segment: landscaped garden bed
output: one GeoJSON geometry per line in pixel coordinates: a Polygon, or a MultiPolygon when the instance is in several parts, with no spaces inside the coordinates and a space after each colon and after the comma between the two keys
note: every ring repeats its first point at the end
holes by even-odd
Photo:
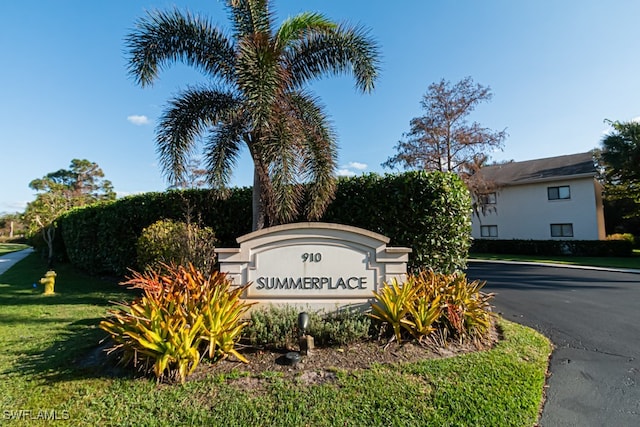
{"type": "Polygon", "coordinates": [[[91,358],[106,334],[97,327],[110,306],[109,301],[131,298],[131,294],[109,282],[83,275],[65,265],[57,267],[56,295],[45,297],[33,284],[45,268],[45,264],[33,254],[0,277],[0,348],[0,369],[5,379],[0,385],[0,404],[3,423],[32,425],[35,418],[57,417],[59,425],[362,425],[535,425],[541,404],[550,345],[544,337],[529,329],[497,318],[497,324],[502,337],[485,350],[467,353],[452,346],[438,352],[431,347],[408,342],[400,347],[394,344],[385,349],[379,343],[358,343],[318,351],[293,368],[276,363],[281,354],[270,350],[248,354],[251,369],[228,360],[212,364],[204,361],[184,385],[159,383],[154,379],[131,376],[91,358]],[[347,356],[357,354],[362,360],[383,353],[383,358],[357,364],[347,356]]]}
{"type": "Polygon", "coordinates": [[[458,356],[478,351],[490,350],[501,339],[500,328],[493,325],[489,342],[484,346],[479,347],[471,344],[460,344],[450,341],[446,347],[434,343],[424,344],[409,342],[399,344],[395,342],[387,344],[373,341],[364,341],[338,346],[318,347],[313,349],[309,355],[303,355],[298,363],[291,365],[286,358],[286,352],[297,351],[295,347],[284,349],[263,349],[250,346],[244,347],[240,344],[240,351],[249,363],[243,363],[232,358],[213,363],[202,363],[190,378],[191,381],[217,375],[229,375],[229,383],[258,384],[265,381],[264,372],[274,373],[280,378],[304,384],[313,384],[336,381],[338,371],[353,371],[373,368],[377,366],[419,362],[431,359],[438,359],[458,356]]]}

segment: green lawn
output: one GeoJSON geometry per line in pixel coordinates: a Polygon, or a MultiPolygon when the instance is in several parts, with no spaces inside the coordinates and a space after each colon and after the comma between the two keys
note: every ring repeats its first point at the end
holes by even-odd
{"type": "Polygon", "coordinates": [[[29,246],[24,244],[6,243],[0,243],[0,256],[4,254],[21,250],[29,248],[29,246]]]}
{"type": "Polygon", "coordinates": [[[544,257],[540,256],[518,255],[493,254],[477,253],[473,253],[469,255],[469,259],[488,260],[497,260],[546,263],[553,263],[573,265],[579,265],[599,267],[606,267],[628,269],[640,269],[640,251],[635,249],[632,257],[584,257],[562,256],[556,256],[544,257]]]}
{"type": "Polygon", "coordinates": [[[112,283],[83,275],[68,266],[57,267],[56,296],[41,296],[41,287],[33,289],[33,283],[45,273],[46,267],[38,256],[31,255],[0,277],[0,369],[3,379],[0,383],[0,424],[33,425],[32,417],[58,417],[57,425],[146,425],[266,426],[270,425],[349,426],[445,426],[531,426],[536,424],[551,346],[548,340],[532,330],[501,319],[499,323],[505,339],[491,350],[456,357],[349,372],[338,372],[337,382],[310,386],[288,383],[276,375],[264,375],[270,379],[263,394],[255,395],[227,383],[224,377],[212,377],[179,385],[157,385],[155,380],[113,377],[100,368],[80,363],[105,334],[95,326],[108,307],[108,300],[120,300],[130,295],[112,283]]]}

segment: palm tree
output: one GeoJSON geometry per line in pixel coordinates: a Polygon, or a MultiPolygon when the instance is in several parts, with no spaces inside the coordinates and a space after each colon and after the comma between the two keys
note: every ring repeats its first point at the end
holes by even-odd
{"type": "Polygon", "coordinates": [[[309,220],[319,218],[333,197],[337,154],[336,136],[321,105],[304,85],[324,75],[352,73],[359,91],[371,92],[378,73],[378,47],[363,28],[334,23],[320,14],[307,12],[287,19],[277,28],[268,0],[228,0],[226,6],[229,10],[232,23],[230,36],[204,18],[175,10],[167,12],[156,11],[139,20],[126,40],[129,56],[129,72],[140,86],[152,85],[160,70],[174,62],[183,62],[198,69],[211,78],[211,84],[188,88],[172,99],[160,119],[156,140],[161,165],[170,183],[181,182],[197,139],[203,137],[203,153],[210,183],[214,189],[223,190],[227,186],[243,145],[247,147],[254,163],[253,198],[253,229],[294,220],[299,214],[303,200],[307,201],[305,214],[309,220]]]}

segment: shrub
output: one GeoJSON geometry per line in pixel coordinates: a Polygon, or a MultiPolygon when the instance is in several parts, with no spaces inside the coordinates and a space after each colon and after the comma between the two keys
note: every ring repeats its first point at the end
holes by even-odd
{"type": "Polygon", "coordinates": [[[469,339],[479,342],[486,338],[491,324],[491,308],[489,302],[493,295],[481,293],[481,290],[485,283],[478,281],[468,282],[464,274],[456,273],[448,275],[427,270],[408,276],[407,281],[401,285],[394,281],[374,293],[375,300],[372,304],[370,316],[380,322],[390,325],[394,332],[394,339],[399,342],[408,334],[420,341],[428,337],[437,330],[443,338],[453,338],[462,342],[469,339]]]}
{"type": "Polygon", "coordinates": [[[491,323],[491,310],[489,302],[494,294],[485,294],[480,291],[486,282],[477,281],[468,282],[464,274],[454,274],[443,292],[439,289],[435,290],[442,302],[442,315],[440,321],[444,323],[446,333],[462,342],[468,338],[482,341],[489,330],[491,323]]]}
{"type": "Polygon", "coordinates": [[[510,240],[484,239],[474,239],[471,249],[471,253],[486,253],[520,255],[567,256],[621,257],[632,256],[633,252],[633,244],[627,240],[607,240],[603,241],[595,240],[522,240],[518,239],[510,240]]]}
{"type": "Polygon", "coordinates": [[[613,234],[606,236],[606,240],[610,241],[613,240],[617,240],[628,241],[632,244],[630,245],[635,245],[635,238],[633,234],[629,233],[615,233],[617,234],[613,234]]]}
{"type": "Polygon", "coordinates": [[[412,247],[408,266],[413,269],[428,268],[444,273],[448,273],[464,269],[471,241],[471,201],[467,187],[455,173],[413,171],[401,174],[380,176],[373,174],[339,180],[335,199],[329,206],[322,220],[360,227],[390,237],[390,245],[412,247]]]}
{"type": "Polygon", "coordinates": [[[181,382],[196,368],[204,352],[214,361],[233,355],[242,361],[247,362],[234,348],[246,323],[241,321],[241,317],[250,306],[240,300],[240,295],[246,289],[241,287],[231,288],[230,283],[223,274],[217,273],[206,276],[191,266],[169,267],[164,275],[151,271],[142,274],[136,273],[123,284],[143,290],[142,296],[127,304],[118,304],[116,309],[110,310],[108,318],[100,322],[100,328],[109,333],[115,344],[110,351],[120,350],[122,363],[135,365],[144,372],[153,372],[158,380],[179,378],[181,382]]]}
{"type": "Polygon", "coordinates": [[[210,272],[214,269],[216,260],[215,245],[215,232],[209,227],[200,227],[192,223],[187,223],[170,220],[159,220],[143,230],[136,244],[137,262],[139,268],[157,270],[164,264],[171,264],[187,266],[190,262],[198,271],[210,272]]]}
{"type": "MultiPolygon", "coordinates": [[[[297,348],[299,333],[297,321],[300,310],[294,306],[290,305],[275,306],[271,305],[251,312],[251,324],[245,328],[244,334],[251,344],[261,346],[279,348],[297,348]]],[[[313,311],[309,313],[309,329],[307,333],[314,337],[314,343],[319,346],[344,345],[370,338],[371,320],[357,309],[344,308],[333,312],[313,311]]]]}
{"type": "MultiPolygon", "coordinates": [[[[411,247],[413,251],[409,259],[409,268],[427,268],[446,273],[464,269],[470,244],[471,222],[471,201],[466,187],[456,174],[436,172],[408,172],[403,174],[379,176],[374,174],[339,180],[334,200],[323,216],[322,221],[350,225],[377,232],[390,238],[390,245],[411,247]]],[[[144,228],[163,218],[177,220],[185,216],[185,210],[190,210],[203,224],[215,230],[219,247],[237,247],[236,238],[251,231],[251,188],[231,189],[229,197],[223,200],[215,198],[210,190],[171,191],[164,193],[152,193],[124,198],[114,202],[72,210],[60,217],[61,233],[69,259],[78,267],[89,272],[123,275],[131,268],[135,268],[136,243],[144,228]]]]}
{"type": "Polygon", "coordinates": [[[150,193],[126,197],[113,202],[74,209],[64,214],[59,220],[62,232],[58,234],[63,238],[69,260],[80,269],[96,274],[102,273],[120,275],[125,275],[130,268],[136,268],[136,243],[144,228],[163,218],[177,220],[184,218],[187,208],[192,210],[193,216],[215,231],[218,244],[226,247],[235,245],[237,236],[251,232],[251,188],[237,188],[230,190],[229,197],[223,200],[215,198],[210,190],[169,191],[164,193],[150,193]]]}
{"type": "Polygon", "coordinates": [[[351,308],[343,308],[332,312],[315,312],[310,317],[309,334],[313,336],[315,344],[327,346],[330,345],[345,345],[371,338],[371,319],[359,310],[351,308]]]}
{"type": "Polygon", "coordinates": [[[299,312],[294,306],[288,305],[277,306],[275,305],[270,305],[251,312],[251,322],[245,329],[244,336],[248,339],[251,344],[262,346],[272,346],[276,348],[288,348],[297,344],[297,317],[299,312]]]}
{"type": "Polygon", "coordinates": [[[30,244],[29,240],[25,237],[21,235],[16,237],[0,236],[0,242],[4,243],[23,244],[30,244]]]}

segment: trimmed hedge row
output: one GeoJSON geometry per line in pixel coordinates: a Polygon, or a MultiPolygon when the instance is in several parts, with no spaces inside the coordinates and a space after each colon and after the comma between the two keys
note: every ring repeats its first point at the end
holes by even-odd
{"type": "Polygon", "coordinates": [[[163,193],[149,193],[128,197],[107,203],[78,208],[65,213],[58,221],[67,256],[72,263],[82,269],[93,273],[125,275],[129,268],[137,268],[136,257],[136,243],[143,229],[160,219],[170,219],[184,222],[186,213],[191,211],[192,219],[213,228],[220,245],[237,246],[234,238],[251,231],[251,188],[246,188],[232,189],[230,196],[226,200],[215,199],[210,191],[201,190],[170,191],[163,193]]]}
{"type": "Polygon", "coordinates": [[[470,252],[475,253],[486,253],[520,255],[565,256],[621,257],[633,256],[633,244],[627,240],[589,241],[591,240],[519,240],[475,239],[472,243],[470,252]]]}
{"type": "Polygon", "coordinates": [[[390,237],[390,246],[406,246],[414,250],[410,255],[409,268],[430,267],[439,272],[449,273],[465,268],[471,240],[471,200],[466,186],[457,175],[437,172],[408,172],[403,174],[381,176],[373,174],[339,180],[335,199],[328,208],[322,220],[360,227],[390,237]]]}
{"type": "MultiPolygon", "coordinates": [[[[465,185],[456,175],[443,173],[408,172],[403,174],[381,176],[373,174],[339,180],[335,199],[321,220],[364,228],[390,237],[390,245],[413,248],[410,258],[410,267],[428,266],[437,271],[447,273],[464,268],[471,240],[470,199],[465,185]]],[[[124,275],[129,268],[137,268],[135,244],[143,229],[159,219],[184,220],[186,211],[203,225],[211,227],[215,232],[219,247],[237,247],[236,238],[251,231],[251,188],[235,188],[226,200],[215,199],[209,190],[173,191],[132,196],[109,203],[80,208],[68,212],[59,219],[61,234],[69,260],[78,267],[94,273],[124,275]]]]}

